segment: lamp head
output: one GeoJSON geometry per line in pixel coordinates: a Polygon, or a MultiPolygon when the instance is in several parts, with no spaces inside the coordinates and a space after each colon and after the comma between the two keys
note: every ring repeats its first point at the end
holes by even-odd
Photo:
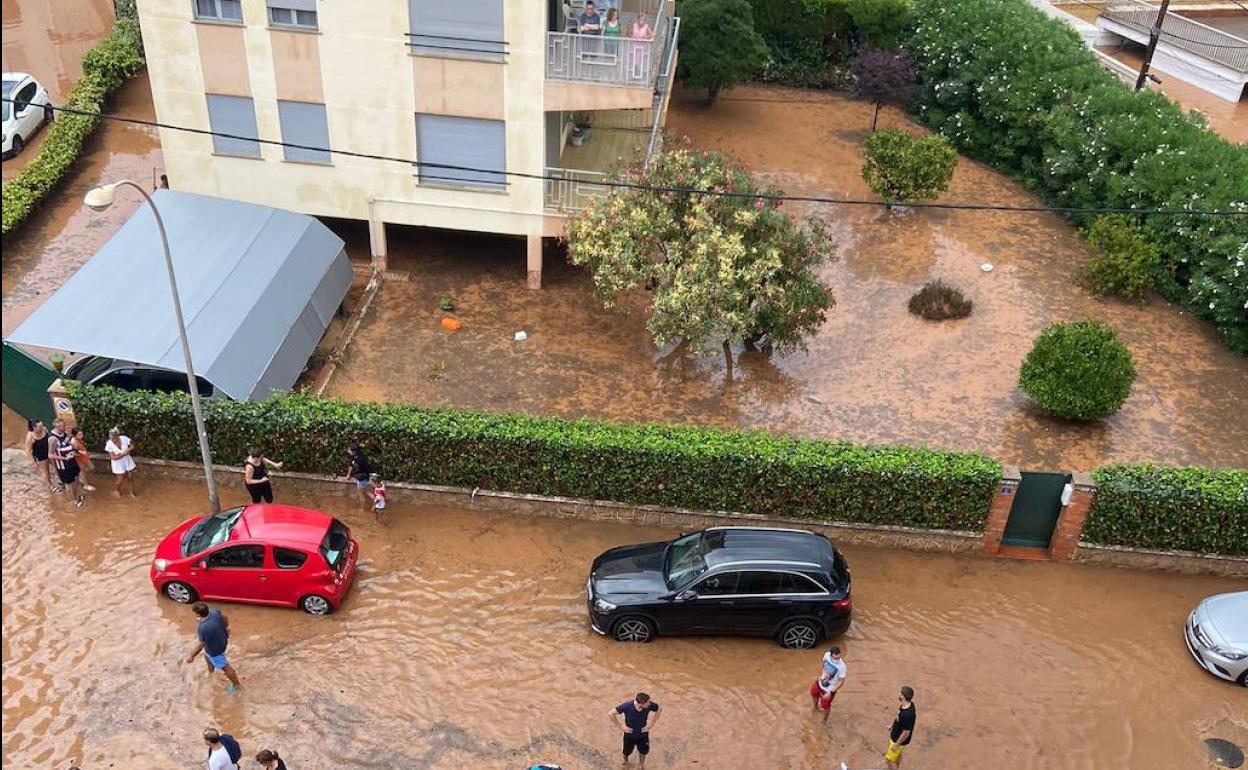
{"type": "Polygon", "coordinates": [[[98,186],[91,189],[84,197],[84,202],[86,206],[96,211],[102,211],[111,206],[114,201],[117,184],[113,183],[98,186]]]}

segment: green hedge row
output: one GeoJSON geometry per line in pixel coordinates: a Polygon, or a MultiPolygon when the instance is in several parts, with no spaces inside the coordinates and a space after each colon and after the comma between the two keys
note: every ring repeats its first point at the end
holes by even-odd
{"type": "Polygon", "coordinates": [[[855,48],[867,44],[892,49],[906,36],[911,25],[912,0],[751,0],[755,28],[765,40],[769,49],[769,61],[756,78],[761,81],[801,87],[844,89],[853,83],[848,63],[855,48]]]}
{"type": "MultiPolygon", "coordinates": [[[[289,470],[341,475],[347,465],[345,446],[357,440],[390,480],[778,516],[958,530],[981,531],[1000,476],[1000,465],[984,456],[904,447],[872,447],[745,432],[657,425],[635,425],[327,400],[300,394],[280,394],[262,402],[207,401],[204,408],[215,462],[241,464],[250,445],[257,444],[289,470]]],[[[109,388],[77,387],[74,407],[91,447],[103,445],[108,427],[118,425],[135,440],[141,456],[193,461],[199,458],[189,398],[179,395],[123,392],[109,388]]]]}
{"type": "MultiPolygon", "coordinates": [[[[33,212],[39,202],[54,188],[73,166],[86,140],[95,129],[98,119],[92,115],[58,112],[38,153],[14,178],[2,186],[2,233],[8,236],[33,212]]],[[[109,95],[144,66],[142,45],[134,0],[117,0],[114,24],[108,36],[85,54],[82,61],[82,74],[63,107],[93,113],[101,112],[109,95]]]]}
{"type": "MultiPolygon", "coordinates": [[[[1049,203],[1062,206],[1137,209],[1214,209],[1248,213],[1248,146],[1233,145],[1207,130],[1197,113],[1186,114],[1157,91],[1136,93],[1103,69],[1073,31],[1061,21],[1051,19],[1022,0],[916,0],[917,25],[909,46],[920,79],[919,114],[925,123],[949,137],[962,152],[1013,175],[1049,203]]],[[[1184,304],[1193,314],[1212,322],[1238,353],[1248,352],[1248,216],[1223,217],[1151,216],[1142,219],[1142,232],[1159,247],[1164,265],[1158,286],[1164,296],[1184,304]]],[[[1093,220],[1089,216],[1072,218],[1086,228],[1093,220]]]]}
{"type": "Polygon", "coordinates": [[[1098,486],[1097,496],[1084,528],[1082,539],[1098,544],[1181,550],[1231,555],[1248,555],[1248,471],[1193,468],[1167,468],[1146,464],[1123,464],[1103,467],[1092,474],[1098,486]]]}

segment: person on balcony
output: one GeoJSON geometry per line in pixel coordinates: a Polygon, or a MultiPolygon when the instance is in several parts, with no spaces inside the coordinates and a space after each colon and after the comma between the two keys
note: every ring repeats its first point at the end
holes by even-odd
{"type": "Polygon", "coordinates": [[[630,71],[636,72],[644,67],[646,52],[654,34],[648,23],[645,12],[638,12],[630,32],[630,36],[633,41],[630,45],[630,59],[629,63],[630,71]]]}
{"type": "Polygon", "coordinates": [[[618,55],[619,51],[619,44],[618,40],[621,36],[622,32],[618,9],[612,7],[607,10],[606,17],[603,27],[602,35],[606,38],[613,38],[605,43],[606,47],[606,52],[615,59],[618,55]]]}
{"type": "Polygon", "coordinates": [[[593,0],[587,0],[582,13],[577,20],[578,25],[577,29],[579,34],[592,35],[602,35],[602,21],[596,10],[593,0]]]}

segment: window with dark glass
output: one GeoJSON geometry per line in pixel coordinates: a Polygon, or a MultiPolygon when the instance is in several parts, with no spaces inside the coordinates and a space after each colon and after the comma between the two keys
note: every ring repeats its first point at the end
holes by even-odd
{"type": "Polygon", "coordinates": [[[243,568],[262,568],[264,564],[264,545],[238,545],[220,549],[209,556],[208,561],[208,567],[243,568]]]}

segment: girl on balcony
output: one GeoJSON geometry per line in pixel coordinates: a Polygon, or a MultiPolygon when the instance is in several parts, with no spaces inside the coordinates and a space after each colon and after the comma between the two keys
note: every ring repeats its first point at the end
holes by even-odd
{"type": "Polygon", "coordinates": [[[630,43],[630,71],[639,71],[644,65],[644,58],[649,44],[653,37],[653,30],[648,26],[645,12],[639,12],[631,29],[630,36],[634,42],[630,43]]]}

